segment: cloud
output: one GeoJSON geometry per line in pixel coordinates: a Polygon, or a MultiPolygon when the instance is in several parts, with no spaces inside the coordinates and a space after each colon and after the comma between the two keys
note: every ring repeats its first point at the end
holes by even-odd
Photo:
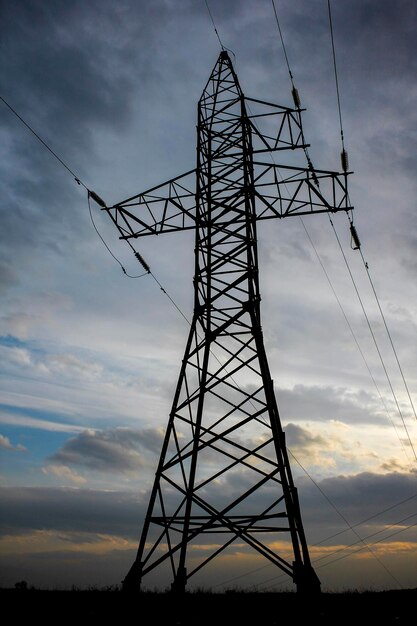
{"type": "Polygon", "coordinates": [[[344,387],[335,388],[328,386],[312,386],[297,384],[292,388],[278,389],[276,394],[281,416],[287,420],[294,420],[301,419],[311,421],[337,421],[349,424],[357,424],[361,423],[372,424],[384,424],[386,420],[378,398],[368,391],[351,389],[344,387]]]}
{"type": "Polygon", "coordinates": [[[89,380],[98,380],[103,374],[103,366],[99,363],[88,361],[76,355],[66,353],[68,354],[54,354],[48,355],[45,361],[45,365],[49,372],[53,373],[55,376],[61,374],[67,378],[71,378],[89,380]]]}
{"type": "MultiPolygon", "coordinates": [[[[5,550],[4,564],[11,564],[7,571],[17,579],[21,579],[17,565],[23,557],[31,566],[28,572],[38,580],[39,561],[43,567],[45,584],[52,585],[49,573],[62,569],[63,560],[74,578],[70,580],[61,574],[54,584],[74,585],[74,581],[84,581],[88,571],[90,585],[96,579],[88,565],[95,555],[104,555],[108,566],[113,563],[117,551],[124,551],[123,565],[115,567],[104,567],[104,572],[117,572],[117,583],[128,570],[134,558],[134,551],[146,510],[148,495],[138,495],[131,492],[75,488],[16,487],[0,489],[2,512],[1,526],[4,537],[2,544],[5,550]]],[[[407,528],[415,519],[417,491],[417,475],[393,473],[385,475],[363,473],[355,476],[342,476],[319,482],[318,486],[341,512],[351,525],[364,522],[354,528],[361,538],[372,536],[368,543],[378,540],[375,550],[389,569],[392,558],[392,569],[407,586],[415,576],[414,557],[417,538],[414,527],[407,528]]],[[[326,587],[332,589],[340,579],[347,586],[370,585],[364,580],[373,580],[374,586],[388,587],[393,581],[380,580],[379,564],[324,498],[315,485],[308,481],[299,488],[302,517],[309,544],[327,539],[325,544],[310,548],[313,559],[328,555],[325,564],[340,555],[339,550],[346,554],[345,547],[355,543],[354,549],[363,548],[356,557],[317,571],[326,587]],[[364,568],[368,561],[371,566],[369,573],[356,568],[357,558],[364,568]],[[343,533],[331,538],[335,532],[343,533]]],[[[250,569],[266,566],[265,561],[257,561],[248,552],[248,560],[237,560],[233,549],[234,575],[244,574],[243,584],[250,569]]],[[[219,507],[235,494],[236,484],[230,483],[231,492],[224,488],[219,495],[219,507]]],[[[214,563],[218,582],[232,577],[224,573],[221,560],[214,563]]],[[[281,554],[287,550],[285,544],[278,543],[278,549],[281,554]]],[[[271,572],[262,572],[261,579],[270,578],[271,572]]],[[[323,567],[323,559],[317,563],[323,567]]],[[[208,569],[208,581],[212,574],[208,569]]]]}
{"type": "MultiPolygon", "coordinates": [[[[0,247],[1,333],[12,333],[28,342],[0,347],[5,408],[0,421],[24,428],[75,434],[48,462],[38,480],[62,480],[81,487],[80,477],[114,483],[145,475],[151,453],[159,456],[162,435],[142,425],[165,426],[189,327],[150,277],[130,282],[99,241],[89,219],[85,190],[0,102],[0,171],[3,209],[0,247]],[[121,424],[141,428],[119,432],[121,424]],[[15,415],[12,406],[28,409],[15,415]]],[[[78,176],[111,204],[195,166],[196,103],[220,50],[204,3],[190,0],[141,2],[102,0],[45,3],[34,0],[0,4],[1,54],[0,91],[78,176]]],[[[346,146],[355,174],[349,178],[356,225],[403,367],[414,390],[415,352],[411,338],[415,336],[416,269],[415,240],[416,102],[415,1],[353,0],[349,3],[334,3],[333,11],[346,146]]],[[[297,219],[259,224],[263,326],[279,407],[291,449],[318,472],[344,475],[334,488],[354,487],[354,475],[407,475],[387,426],[386,418],[309,243],[297,219]],[[330,420],[353,427],[343,432],[330,420]]],[[[305,110],[302,121],[314,165],[332,170],[339,167],[339,129],[326,6],[285,1],[278,10],[293,73],[305,110]]],[[[236,53],[233,61],[246,95],[291,106],[291,86],[270,3],[211,0],[210,6],[224,44],[236,53]]],[[[158,279],[189,318],[192,307],[193,233],[135,241],[158,279]]],[[[385,382],[326,216],[315,216],[305,222],[386,397],[385,382]]],[[[135,273],[135,259],[106,216],[94,207],[100,231],[128,271],[135,273]]],[[[361,259],[349,250],[349,225],[342,214],[334,217],[356,278],[362,276],[361,259]]],[[[365,275],[358,283],[361,292],[369,286],[365,275]]],[[[22,470],[27,455],[14,455],[22,470]]]]}
{"type": "Polygon", "coordinates": [[[136,540],[104,534],[97,535],[89,532],[76,533],[50,530],[38,530],[38,531],[6,536],[0,540],[0,548],[2,553],[1,584],[2,588],[12,588],[17,580],[26,580],[37,588],[46,589],[97,588],[119,585],[134,561],[137,544],[136,540]]]}
{"type": "Polygon", "coordinates": [[[101,431],[91,430],[86,430],[67,441],[61,449],[49,458],[50,462],[54,464],[72,465],[84,467],[94,470],[104,472],[114,471],[119,472],[131,472],[142,468],[148,464],[148,452],[159,452],[162,445],[163,432],[157,429],[136,430],[120,427],[101,431]]]}
{"type": "Polygon", "coordinates": [[[2,516],[1,525],[3,534],[14,534],[37,530],[49,530],[69,532],[85,532],[95,534],[117,535],[137,539],[139,528],[145,512],[145,503],[137,494],[130,492],[103,490],[95,490],[65,487],[58,488],[40,487],[0,488],[0,497],[2,504],[2,516]]]}
{"type": "Polygon", "coordinates": [[[53,419],[49,420],[36,418],[26,415],[2,409],[0,409],[0,423],[23,427],[32,428],[53,432],[62,432],[71,433],[83,431],[84,427],[69,423],[67,424],[55,421],[53,419]]]}
{"type": "MultiPolygon", "coordinates": [[[[79,488],[15,487],[11,488],[3,487],[0,491],[2,507],[2,534],[11,534],[44,530],[60,532],[103,534],[136,539],[145,514],[149,495],[144,493],[137,494],[130,491],[96,490],[79,488]]],[[[363,536],[386,528],[386,535],[405,526],[396,523],[416,513],[417,483],[417,474],[394,472],[382,475],[368,472],[325,479],[318,482],[318,487],[307,479],[299,482],[298,489],[300,496],[302,518],[311,543],[331,535],[335,530],[351,532],[345,521],[341,518],[323,497],[323,492],[350,524],[364,523],[358,530],[363,536]]],[[[226,505],[245,485],[245,476],[234,473],[218,493],[218,506],[226,505]]],[[[411,531],[406,540],[417,542],[417,537],[411,531]]],[[[269,502],[270,492],[265,492],[265,496],[269,502]]],[[[257,504],[262,507],[262,498],[257,504]]],[[[410,518],[405,525],[412,523],[410,518]]],[[[356,536],[350,534],[350,540],[356,536]]]]}
{"type": "Polygon", "coordinates": [[[15,284],[17,278],[17,274],[12,265],[8,262],[3,262],[0,258],[0,293],[7,291],[8,287],[15,284]]]}
{"type": "Polygon", "coordinates": [[[64,465],[49,465],[42,468],[42,472],[46,475],[52,475],[78,485],[82,485],[87,482],[86,478],[75,472],[68,467],[64,465]]]}
{"type": "MultiPolygon", "coordinates": [[[[302,514],[305,526],[309,531],[310,541],[322,540],[336,531],[346,532],[349,541],[358,539],[348,525],[359,524],[356,528],[361,537],[387,528],[387,534],[402,527],[396,523],[403,518],[407,518],[416,511],[417,486],[417,475],[416,471],[406,472],[392,471],[383,474],[372,472],[362,472],[352,475],[343,475],[326,478],[318,482],[319,491],[316,486],[306,478],[298,480],[298,489],[300,496],[302,514]],[[393,523],[395,528],[389,528],[393,523]]],[[[417,541],[412,529],[406,538],[411,541],[417,541]]],[[[414,520],[410,519],[405,524],[412,524],[414,520]]],[[[377,539],[385,537],[381,534],[377,539]]]]}
{"type": "Polygon", "coordinates": [[[393,472],[382,474],[363,472],[353,476],[341,476],[323,479],[320,484],[328,496],[338,505],[343,505],[344,509],[363,516],[369,509],[375,510],[387,508],[389,504],[401,501],[411,497],[417,497],[417,471],[412,471],[407,473],[393,472]]]}
{"type": "Polygon", "coordinates": [[[322,468],[331,468],[336,466],[335,453],[343,453],[340,440],[332,432],[332,436],[326,438],[320,434],[314,434],[310,429],[301,427],[301,426],[290,423],[285,426],[284,431],[287,437],[286,441],[289,449],[292,455],[305,462],[308,461],[309,466],[316,465],[322,468]]]}
{"type": "Polygon", "coordinates": [[[13,451],[24,452],[28,450],[23,446],[24,445],[19,444],[15,446],[11,444],[9,438],[5,436],[0,434],[0,447],[4,448],[4,449],[13,451]]]}
{"type": "MultiPolygon", "coordinates": [[[[82,381],[92,381],[100,379],[103,375],[103,365],[88,358],[88,356],[68,352],[60,353],[47,352],[39,348],[32,344],[21,342],[20,346],[8,345],[0,345],[0,354],[6,367],[13,368],[18,368],[22,373],[26,371],[31,371],[40,378],[62,377],[69,381],[73,380],[82,381]]],[[[25,333],[21,333],[17,336],[21,339],[25,337],[25,333]]],[[[17,340],[14,336],[12,339],[17,340]]]]}
{"type": "Polygon", "coordinates": [[[3,317],[2,321],[4,325],[6,332],[10,333],[16,337],[20,339],[25,339],[29,337],[30,332],[36,324],[38,320],[37,316],[21,312],[19,313],[12,313],[9,315],[3,317]]]}
{"type": "Polygon", "coordinates": [[[287,438],[287,442],[290,447],[300,450],[308,450],[312,448],[318,448],[316,447],[326,448],[329,442],[322,435],[314,435],[306,429],[294,424],[290,423],[285,426],[285,431],[287,438]]]}
{"type": "Polygon", "coordinates": [[[7,359],[12,365],[16,365],[19,367],[30,367],[33,365],[31,357],[30,351],[26,349],[18,347],[8,347],[0,346],[0,356],[5,360],[7,359]]]}

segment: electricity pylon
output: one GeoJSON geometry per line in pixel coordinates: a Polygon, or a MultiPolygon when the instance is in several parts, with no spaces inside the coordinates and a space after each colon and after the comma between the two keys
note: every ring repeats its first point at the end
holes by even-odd
{"type": "Polygon", "coordinates": [[[296,108],[287,108],[244,97],[228,53],[222,50],[198,104],[197,168],[152,189],[106,209],[124,240],[194,228],[195,232],[194,312],[171,411],[140,540],[137,557],[125,579],[123,587],[139,589],[143,577],[156,568],[171,570],[172,590],[184,591],[187,581],[235,542],[252,548],[292,578],[298,591],[315,591],[321,585],[311,565],[298,502],[265,349],[261,327],[257,240],[257,221],[323,212],[350,211],[347,190],[347,173],[314,170],[308,159],[308,167],[275,164],[268,156],[279,151],[306,151],[299,104],[295,98],[296,108]]]}

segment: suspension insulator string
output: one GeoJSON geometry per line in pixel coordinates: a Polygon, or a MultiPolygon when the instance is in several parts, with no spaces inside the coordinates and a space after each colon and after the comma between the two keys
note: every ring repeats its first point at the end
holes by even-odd
{"type": "Polygon", "coordinates": [[[149,266],[141,255],[137,250],[134,254],[137,259],[142,266],[146,273],[150,273],[151,271],[149,266]]]}
{"type": "Polygon", "coordinates": [[[352,250],[360,250],[361,246],[360,240],[355,227],[352,221],[350,221],[351,244],[351,246],[352,250]]]}
{"type": "Polygon", "coordinates": [[[91,190],[88,190],[88,193],[91,198],[102,208],[107,208],[105,203],[98,194],[91,190]]]}
{"type": "Polygon", "coordinates": [[[345,148],[343,147],[341,154],[341,163],[342,169],[344,173],[348,173],[347,172],[349,168],[349,163],[348,154],[345,148]]]}
{"type": "Polygon", "coordinates": [[[296,109],[300,109],[301,107],[301,102],[298,90],[293,84],[292,91],[292,95],[294,103],[296,109]]]}

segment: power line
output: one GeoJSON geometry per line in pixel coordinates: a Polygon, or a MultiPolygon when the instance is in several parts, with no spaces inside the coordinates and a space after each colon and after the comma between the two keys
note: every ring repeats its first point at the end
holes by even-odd
{"type": "MultiPolygon", "coordinates": [[[[105,202],[94,192],[89,189],[85,184],[42,138],[17,112],[1,95],[0,98],[14,114],[40,142],[58,161],[74,178],[77,183],[85,188],[87,192],[87,200],[90,219],[96,233],[112,258],[118,263],[126,277],[133,279],[138,279],[150,274],[152,278],[176,309],[189,325],[191,325],[190,321],[172,297],[163,286],[156,276],[150,269],[139,253],[135,249],[129,240],[127,241],[137,259],[146,270],[144,273],[134,276],[128,273],[120,261],[112,251],[101,234],[94,220],[92,212],[90,198],[92,197],[99,206],[106,208],[105,202]]],[[[221,45],[224,50],[208,5],[206,0],[206,5],[208,10],[221,45]]],[[[221,362],[215,354],[209,350],[220,364],[221,362]]]]}
{"type": "Polygon", "coordinates": [[[77,184],[82,185],[88,192],[89,190],[85,184],[73,171],[56,153],[49,145],[45,140],[41,138],[39,134],[24,120],[10,104],[0,95],[0,98],[3,102],[12,112],[24,125],[44,146],[73,177],[77,184]]]}
{"type": "Polygon", "coordinates": [[[392,349],[396,359],[399,370],[401,374],[404,385],[407,392],[408,396],[415,418],[417,419],[416,409],[415,409],[408,386],[402,369],[396,349],[393,342],[392,337],[387,324],[386,319],[381,306],[369,269],[368,263],[365,260],[361,248],[359,248],[360,253],[367,275],[381,315],[392,349]]]}
{"type": "MultiPolygon", "coordinates": [[[[376,513],[357,523],[352,526],[357,527],[362,525],[400,506],[413,499],[417,498],[417,493],[406,498],[395,504],[390,506],[383,510],[376,513]]],[[[314,546],[318,546],[346,532],[346,530],[344,530],[333,534],[333,535],[329,536],[322,540],[312,545],[314,546]]]]}
{"type": "MultiPolygon", "coordinates": [[[[361,540],[360,536],[356,532],[341,512],[327,495],[293,454],[289,448],[288,451],[304,472],[318,489],[331,506],[339,515],[343,519],[346,524],[357,536],[361,540]]],[[[289,63],[288,56],[286,52],[285,45],[274,1],[272,0],[272,3],[275,15],[277,25],[286,60],[293,89],[293,95],[295,104],[299,106],[299,98],[298,93],[294,86],[293,75],[289,63]]],[[[320,259],[319,259],[322,267],[339,304],[347,321],[347,317],[333,287],[329,277],[320,259]]],[[[314,172],[313,166],[306,147],[304,151],[306,156],[309,168],[314,172]]],[[[300,218],[306,233],[318,257],[317,252],[305,225],[301,217],[300,218]]],[[[395,581],[395,576],[391,574],[384,564],[380,562],[381,565],[392,577],[395,581]]],[[[379,561],[377,555],[373,554],[371,549],[369,548],[375,559],[379,561]]],[[[275,164],[275,162],[272,154],[270,152],[270,157],[275,164]]],[[[303,143],[305,143],[303,130],[302,132],[303,138],[303,143]]],[[[348,170],[346,166],[345,171],[348,170]]],[[[350,324],[347,325],[351,328],[350,324]]],[[[301,116],[300,118],[300,124],[301,122],[301,116]]],[[[352,328],[351,330],[354,336],[352,328]]],[[[361,350],[359,351],[363,354],[361,350]]],[[[285,182],[284,185],[286,187],[285,182]]]]}
{"type": "MultiPolygon", "coordinates": [[[[333,61],[335,76],[339,117],[340,129],[342,145],[342,167],[345,172],[348,170],[347,156],[344,145],[344,136],[341,110],[339,85],[338,80],[334,40],[333,27],[331,13],[330,0],[328,0],[328,6],[333,57],[333,61]]],[[[355,341],[383,403],[385,405],[375,380],[357,340],[352,328],[334,289],[327,272],[310,237],[303,220],[300,218],[306,234],[317,256],[328,281],[350,329],[355,341]]],[[[278,30],[288,70],[293,88],[294,90],[294,81],[292,72],[290,66],[274,0],[271,0],[274,12],[278,30]]],[[[308,473],[294,457],[297,462],[309,477],[329,503],[339,514],[348,526],[353,529],[344,517],[337,509],[331,500],[321,489],[308,473]]],[[[398,584],[397,580],[381,561],[380,563],[398,584]]],[[[373,338],[374,335],[364,308],[363,309],[364,313],[371,331],[373,338]]],[[[410,444],[415,454],[404,420],[403,424],[408,436],[410,444]]],[[[307,151],[306,153],[307,159],[310,167],[310,161],[307,151]]],[[[356,289],[356,285],[348,267],[352,279],[356,289]]],[[[379,355],[380,353],[378,346],[376,345],[379,355]]],[[[361,304],[362,302],[358,292],[357,291],[361,304]]],[[[401,417],[402,415],[396,400],[401,417]]],[[[343,252],[346,263],[348,262],[343,252]]],[[[334,229],[333,223],[329,217],[331,223],[334,229]]],[[[373,554],[373,556],[379,560],[377,556],[373,554]]],[[[357,535],[361,541],[361,538],[357,535]]]]}
{"type": "MultiPolygon", "coordinates": [[[[398,530],[370,544],[372,547],[404,532],[417,525],[417,522],[416,522],[398,530]]],[[[327,563],[318,566],[318,569],[332,564],[337,561],[342,560],[364,550],[364,546],[361,546],[356,550],[349,553],[350,554],[343,555],[327,563]]],[[[402,586],[396,578],[396,577],[390,574],[399,585],[402,589],[402,586]]],[[[372,535],[378,534],[383,531],[378,531],[379,532],[372,535]]],[[[354,544],[350,544],[353,546],[354,544]]]]}
{"type": "Polygon", "coordinates": [[[403,442],[397,430],[397,428],[389,412],[386,404],[378,385],[358,340],[341,302],[334,287],[332,282],[323,262],[311,237],[305,225],[304,220],[300,216],[300,220],[305,231],[305,233],[314,251],[317,258],[341,311],[359,352],[362,358],[382,404],[387,416],[396,432],[398,438],[404,453],[408,461],[408,456],[403,442]]]}
{"type": "MultiPolygon", "coordinates": [[[[287,449],[288,451],[306,475],[316,487],[334,510],[335,510],[344,521],[349,528],[356,534],[352,527],[348,521],[338,509],[331,499],[322,489],[291,451],[288,447],[287,449]]],[[[301,217],[300,218],[306,233],[318,257],[318,254],[311,239],[309,235],[306,227],[301,217]]],[[[274,164],[275,162],[272,154],[269,153],[274,164]]],[[[325,272],[326,276],[327,276],[331,286],[332,286],[331,282],[328,276],[327,272],[325,272]]],[[[288,190],[286,184],[284,183],[285,188],[288,190]]],[[[254,121],[255,127],[257,128],[255,120],[254,121]]],[[[262,419],[258,420],[263,423],[264,423],[262,419]]],[[[320,261],[320,262],[324,270],[322,262],[320,261]]],[[[275,6],[273,2],[274,9],[275,11],[275,6]]],[[[278,169],[279,176],[281,175],[278,169]]],[[[341,306],[340,302],[338,299],[340,306],[341,306]]],[[[268,425],[265,423],[266,427],[268,425]]],[[[332,288],[335,294],[333,287],[332,288]]],[[[282,41],[283,44],[283,38],[282,41]]]]}
{"type": "MultiPolygon", "coordinates": [[[[21,122],[55,158],[71,175],[77,183],[85,188],[87,192],[88,208],[91,221],[95,231],[98,236],[109,253],[120,266],[126,277],[135,279],[140,278],[149,273],[148,271],[142,274],[135,276],[130,275],[125,269],[120,261],[111,250],[99,231],[94,220],[91,208],[90,197],[92,197],[100,206],[104,207],[106,206],[103,200],[94,192],[88,188],[86,184],[81,180],[67,164],[51,147],[15,109],[0,95],[0,99],[21,122]]],[[[137,258],[141,256],[134,250],[133,246],[131,246],[137,258]]]]}
{"type": "Polygon", "coordinates": [[[399,441],[407,460],[409,460],[407,452],[403,442],[399,434],[396,426],[389,412],[386,404],[378,385],[358,340],[341,302],[334,287],[329,275],[322,260],[302,218],[303,217],[299,217],[307,237],[315,253],[317,259],[328,282],[334,296],[342,313],[346,323],[350,331],[359,352],[362,358],[382,404],[387,416],[397,435],[399,441]]]}
{"type": "MultiPolygon", "coordinates": [[[[287,66],[292,88],[291,92],[293,99],[295,108],[300,112],[301,106],[301,102],[298,90],[295,86],[294,82],[293,73],[292,73],[282,32],[276,8],[275,1],[271,0],[276,22],[277,27],[282,46],[283,51],[287,66]]],[[[302,142],[304,146],[304,151],[309,169],[314,182],[318,187],[319,184],[312,162],[310,158],[308,148],[305,144],[306,144],[302,122],[301,115],[299,115],[299,122],[302,142]]]]}
{"type": "MultiPolygon", "coordinates": [[[[0,96],[1,99],[8,107],[29,130],[61,164],[73,177],[76,182],[84,187],[88,192],[88,204],[90,217],[94,228],[97,234],[108,251],[114,259],[121,267],[125,275],[131,278],[139,278],[146,275],[148,273],[150,273],[163,292],[170,300],[187,322],[189,321],[170,295],[166,291],[152,272],[147,272],[138,276],[132,276],[128,274],[122,264],[112,252],[107,244],[98,230],[93,218],[91,210],[90,199],[91,192],[85,184],[81,180],[56,153],[33,129],[30,125],[26,123],[20,115],[0,96]]],[[[214,28],[219,40],[221,46],[224,50],[224,47],[221,41],[207,2],[206,0],[206,5],[213,23],[214,28]]],[[[292,81],[292,76],[288,61],[288,58],[284,47],[285,54],[291,79],[292,81]]],[[[282,44],[284,44],[277,17],[277,23],[280,33],[282,44]]],[[[272,1],[275,13],[276,15],[275,3],[272,1]]]]}
{"type": "MultiPolygon", "coordinates": [[[[405,377],[387,324],[370,274],[368,265],[365,261],[358,238],[351,219],[349,217],[350,226],[352,234],[357,242],[357,249],[359,249],[364,266],[366,270],[371,287],[373,292],[393,351],[395,356],[410,403],[414,416],[417,421],[417,415],[405,377]]],[[[335,49],[332,14],[330,0],[327,0],[329,21],[332,49],[333,64],[337,97],[337,101],[339,117],[342,151],[341,157],[343,170],[347,172],[348,164],[347,153],[344,144],[344,137],[341,108],[339,84],[335,49]]],[[[399,411],[411,446],[417,461],[417,456],[411,441],[400,410],[399,411]]],[[[393,394],[398,408],[399,409],[395,394],[393,394]]],[[[392,390],[390,380],[389,383],[392,390]]]]}
{"type": "MultiPolygon", "coordinates": [[[[355,550],[349,553],[341,556],[329,562],[318,565],[317,569],[320,569],[336,562],[352,556],[359,552],[363,551],[367,546],[362,546],[355,550]]],[[[417,525],[417,523],[409,525],[394,532],[368,545],[373,546],[378,544],[402,533],[417,525]]],[[[277,581],[284,576],[280,575],[279,576],[270,578],[252,587],[257,588],[260,586],[272,581],[277,581]]],[[[391,573],[391,575],[400,587],[401,589],[402,587],[401,583],[391,573]]],[[[322,559],[327,557],[320,557],[312,562],[315,563],[322,559]]],[[[379,531],[377,533],[373,533],[369,536],[373,536],[384,531],[379,531]]],[[[350,544],[352,545],[347,547],[357,545],[358,541],[354,544],[350,544]]],[[[413,516],[407,516],[406,520],[407,519],[413,516]]],[[[336,555],[337,552],[331,553],[336,555]]]]}
{"type": "Polygon", "coordinates": [[[345,152],[344,145],[344,137],[342,119],[340,98],[338,76],[335,49],[334,40],[333,27],[330,0],[328,0],[328,10],[330,29],[332,49],[333,63],[337,97],[338,110],[339,116],[340,130],[342,146],[343,152],[345,152]]]}
{"type": "Polygon", "coordinates": [[[372,555],[380,564],[394,580],[398,583],[398,581],[392,573],[388,569],[385,565],[373,551],[369,545],[365,543],[364,539],[362,539],[355,529],[350,523],[347,519],[340,511],[336,506],[331,499],[323,490],[319,485],[311,476],[307,471],[289,450],[290,454],[296,461],[320,492],[333,509],[334,509],[349,528],[357,537],[359,541],[363,543],[365,547],[369,550],[372,555]]]}
{"type": "MultiPolygon", "coordinates": [[[[360,526],[392,510],[413,499],[417,498],[417,493],[416,493],[390,506],[385,509],[374,514],[352,525],[353,528],[360,526]]],[[[235,581],[273,566],[272,562],[254,569],[212,586],[215,588],[226,585],[235,581]]],[[[333,534],[313,544],[312,547],[316,547],[346,532],[346,529],[333,534]]],[[[336,551],[326,555],[330,556],[337,553],[336,551]]],[[[315,562],[316,562],[321,559],[316,559],[315,562]]],[[[268,581],[263,581],[266,582],[273,579],[268,579],[268,581]]],[[[369,538],[368,535],[365,539],[369,538]]],[[[351,544],[356,546],[356,541],[355,544],[351,544]]],[[[275,580],[274,576],[273,580],[275,580]]],[[[265,583],[258,583],[263,584],[265,583]]]]}
{"type": "MultiPolygon", "coordinates": [[[[373,381],[378,391],[378,387],[357,340],[355,335],[333,286],[302,219],[300,218],[304,229],[308,238],[314,249],[329,283],[351,331],[360,352],[364,360],[373,381]]],[[[347,154],[344,147],[344,140],[339,91],[334,43],[333,29],[331,24],[331,32],[333,56],[334,65],[336,80],[338,104],[342,146],[342,166],[345,172],[348,170],[347,159],[347,154]]],[[[293,90],[293,95],[296,106],[300,106],[298,93],[295,89],[293,75],[290,66],[274,0],[271,0],[274,12],[278,30],[293,90]]],[[[360,537],[346,519],[340,512],[328,496],[324,492],[314,480],[307,471],[289,450],[295,461],[298,463],[305,473],[316,486],[329,503],[343,519],[347,525],[358,537],[362,541],[360,537]]],[[[309,168],[313,169],[307,149],[305,151],[309,168]]],[[[380,563],[398,584],[397,580],[381,561],[380,563]]],[[[330,3],[328,3],[329,14],[331,23],[331,17],[330,3]]],[[[378,557],[372,553],[372,549],[368,548],[375,558],[379,561],[378,557]]],[[[412,444],[410,438],[409,439],[411,446],[412,444]]],[[[270,155],[273,161],[274,162],[272,155],[270,155]]],[[[334,229],[332,221],[330,221],[334,229]]],[[[382,401],[381,393],[380,396],[382,401]]]]}
{"type": "Polygon", "coordinates": [[[286,62],[289,74],[293,88],[294,88],[293,74],[292,74],[288,58],[284,41],[282,33],[278,16],[274,0],[271,0],[274,13],[277,26],[279,33],[286,62]]]}
{"type": "MultiPolygon", "coordinates": [[[[414,517],[416,517],[417,513],[413,513],[379,530],[369,534],[364,537],[364,540],[366,540],[381,534],[392,528],[396,527],[414,517]]],[[[314,560],[315,563],[345,551],[348,549],[358,545],[359,541],[354,542],[328,554],[326,554],[314,560]]],[[[378,543],[387,539],[393,536],[392,534],[385,536],[376,542],[372,542],[372,545],[378,543]]],[[[413,526],[413,524],[406,528],[413,526]]],[[[397,530],[395,534],[399,533],[397,530]]]]}
{"type": "Polygon", "coordinates": [[[114,254],[108,245],[99,231],[94,220],[92,213],[90,200],[91,192],[89,191],[87,196],[88,200],[88,206],[90,218],[93,226],[98,236],[109,253],[113,258],[120,266],[124,274],[129,278],[136,279],[141,278],[149,273],[148,271],[136,276],[131,276],[133,275],[128,274],[124,267],[118,258],[114,254]]]}
{"type": "Polygon", "coordinates": [[[191,323],[190,321],[175,301],[166,290],[162,285],[153,272],[150,272],[150,274],[161,290],[167,297],[180,314],[191,327],[191,323]]]}
{"type": "Polygon", "coordinates": [[[380,360],[386,377],[400,417],[411,448],[417,461],[417,454],[415,449],[406,424],[396,395],[390,378],[377,341],[364,305],[354,278],[348,261],[333,222],[330,216],[328,216],[331,225],[350,277],[368,326],[370,332],[378,355],[380,360]]]}

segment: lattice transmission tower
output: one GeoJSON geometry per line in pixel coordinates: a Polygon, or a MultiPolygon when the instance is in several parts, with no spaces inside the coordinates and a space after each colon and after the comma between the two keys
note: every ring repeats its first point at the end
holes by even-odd
{"type": "Polygon", "coordinates": [[[307,167],[276,164],[270,155],[282,151],[292,154],[306,151],[298,99],[292,109],[244,97],[228,53],[222,50],[198,104],[197,168],[106,209],[123,239],[129,240],[144,236],[194,229],[195,237],[194,312],[136,558],[124,581],[124,589],[139,589],[143,578],[157,568],[170,575],[173,590],[184,591],[187,581],[235,542],[248,546],[291,577],[298,591],[315,591],[321,585],[311,565],[298,502],[265,349],[261,327],[257,240],[257,221],[323,212],[350,211],[347,189],[347,174],[313,169],[310,160],[307,167]]]}

